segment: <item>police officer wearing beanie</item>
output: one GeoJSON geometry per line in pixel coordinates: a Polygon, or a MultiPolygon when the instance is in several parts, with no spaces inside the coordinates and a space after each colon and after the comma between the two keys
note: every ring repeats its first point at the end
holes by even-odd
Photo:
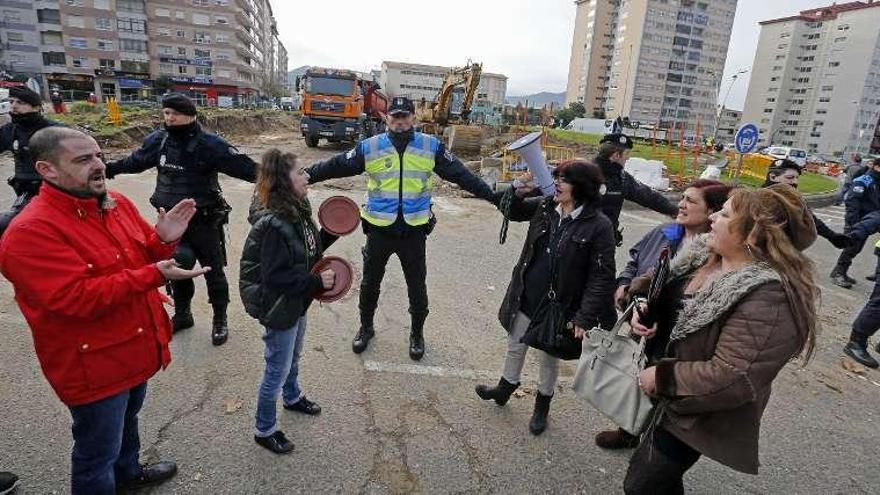
{"type": "Polygon", "coordinates": [[[409,355],[414,360],[420,360],[425,352],[423,328],[428,312],[425,247],[426,238],[433,228],[435,220],[431,210],[432,174],[454,183],[478,197],[493,202],[493,192],[486,183],[472,173],[435,137],[414,131],[414,105],[408,98],[394,97],[386,119],[388,131],[360,142],[350,151],[309,167],[307,171],[312,183],[367,173],[367,198],[360,211],[367,242],[363,250],[364,264],[359,303],[361,326],[352,343],[354,353],[363,353],[374,334],[373,319],[387,262],[393,253],[400,259],[407,285],[411,323],[409,355]]]}
{"type": "Polygon", "coordinates": [[[0,127],[0,152],[12,151],[14,158],[14,175],[7,180],[17,197],[10,210],[0,214],[0,236],[4,232],[12,220],[29,202],[37,193],[40,187],[41,179],[34,166],[34,161],[29,150],[29,141],[32,135],[41,129],[59,124],[42,116],[42,100],[39,94],[27,88],[21,87],[11,87],[9,91],[10,112],[11,122],[0,127]]]}
{"type": "Polygon", "coordinates": [[[677,207],[661,194],[640,182],[623,169],[633,147],[632,139],[621,133],[612,133],[604,136],[600,141],[597,157],[593,160],[602,170],[605,180],[606,192],[601,201],[602,212],[610,219],[614,227],[618,247],[622,244],[622,230],[619,226],[619,217],[625,200],[630,200],[642,206],[666,215],[675,216],[678,211],[677,207]]]}
{"type": "MultiPolygon", "coordinates": [[[[154,167],[158,169],[156,190],[149,200],[154,207],[169,210],[181,200],[191,198],[195,199],[198,210],[174,254],[175,259],[184,269],[191,269],[196,263],[213,268],[205,276],[209,300],[213,308],[212,341],[213,345],[222,345],[228,338],[227,308],[229,300],[229,287],[223,268],[227,264],[223,226],[228,222],[230,207],[223,197],[218,176],[218,172],[253,183],[256,177],[256,163],[217,135],[204,131],[196,120],[196,107],[189,98],[181,94],[171,93],[162,99],[164,127],[147,136],[141,148],[128,157],[107,164],[107,178],[121,174],[139,173],[154,167]]],[[[196,289],[192,280],[169,282],[176,309],[172,320],[174,332],[194,326],[190,303],[196,289]]]]}

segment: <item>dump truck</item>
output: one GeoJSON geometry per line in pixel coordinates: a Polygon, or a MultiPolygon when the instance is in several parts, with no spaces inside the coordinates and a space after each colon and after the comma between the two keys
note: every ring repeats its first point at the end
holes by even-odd
{"type": "Polygon", "coordinates": [[[384,120],[388,105],[388,99],[374,79],[369,79],[354,71],[341,69],[319,68],[311,68],[296,81],[296,90],[300,93],[302,114],[300,129],[308,147],[316,147],[322,138],[332,143],[341,142],[356,142],[384,131],[384,120]]]}

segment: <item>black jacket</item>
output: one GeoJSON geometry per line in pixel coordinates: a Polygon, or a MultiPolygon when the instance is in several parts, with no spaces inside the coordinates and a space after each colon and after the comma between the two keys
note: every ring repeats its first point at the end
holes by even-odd
{"type": "MultiPolygon", "coordinates": [[[[613,226],[609,219],[596,208],[586,207],[563,235],[556,258],[555,288],[558,300],[563,308],[565,321],[570,322],[586,330],[598,326],[609,329],[616,320],[613,297],[615,287],[615,242],[613,226]]],[[[512,272],[512,277],[498,315],[501,324],[509,333],[515,316],[520,309],[524,287],[523,281],[526,270],[534,258],[534,247],[538,239],[549,234],[552,222],[560,222],[553,198],[544,198],[516,199],[511,208],[510,219],[516,221],[531,220],[521,255],[512,272]]],[[[554,355],[563,359],[576,359],[580,356],[581,344],[572,337],[563,351],[554,355]]],[[[543,322],[533,321],[527,334],[543,322]]]]}
{"type": "Polygon", "coordinates": [[[666,215],[676,215],[677,207],[667,199],[663,195],[638,181],[619,164],[597,156],[594,161],[601,168],[605,181],[606,191],[600,203],[601,210],[612,223],[619,243],[622,238],[619,227],[619,217],[625,200],[632,201],[642,206],[666,215]]]}
{"type": "MultiPolygon", "coordinates": [[[[465,190],[478,197],[494,203],[494,194],[492,190],[482,179],[471,173],[455,155],[445,149],[445,146],[441,143],[434,157],[435,162],[434,171],[440,178],[458,185],[465,190]]],[[[365,147],[362,141],[348,152],[337,155],[326,161],[317,163],[307,168],[311,183],[315,183],[330,179],[359,175],[365,172],[365,147]]],[[[370,229],[383,229],[404,232],[432,227],[413,227],[403,222],[402,203],[396,222],[388,227],[369,226],[370,229]]],[[[393,135],[389,136],[396,149],[401,153],[412,138],[412,133],[405,143],[395,139],[393,135]]]]}
{"type": "Polygon", "coordinates": [[[265,210],[252,211],[249,218],[252,228],[245,242],[240,263],[239,291],[247,313],[269,329],[282,330],[291,328],[310,306],[314,296],[323,290],[320,275],[310,273],[325,249],[338,239],[322,230],[318,232],[311,223],[303,220],[292,221],[265,210]]]}
{"type": "Polygon", "coordinates": [[[196,124],[186,132],[170,132],[164,128],[156,131],[147,136],[141,148],[126,158],[107,163],[107,177],[112,178],[119,174],[139,173],[154,167],[158,168],[156,189],[150,200],[154,207],[170,209],[183,199],[194,198],[199,209],[210,210],[224,207],[218,172],[253,183],[256,178],[257,165],[252,159],[239,151],[217,135],[203,131],[200,125],[196,124]]]}
{"type": "Polygon", "coordinates": [[[25,186],[32,182],[32,193],[36,195],[41,179],[34,166],[35,162],[29,151],[29,140],[34,133],[46,127],[60,125],[59,123],[49,120],[40,115],[29,122],[25,123],[10,122],[0,127],[0,153],[9,151],[13,153],[15,166],[14,175],[10,182],[16,190],[17,195],[22,193],[17,189],[25,186]]]}
{"type": "Polygon", "coordinates": [[[870,213],[880,210],[880,173],[872,171],[870,171],[854,179],[851,190],[847,194],[845,200],[845,231],[848,232],[851,227],[855,225],[863,218],[870,213]]]}

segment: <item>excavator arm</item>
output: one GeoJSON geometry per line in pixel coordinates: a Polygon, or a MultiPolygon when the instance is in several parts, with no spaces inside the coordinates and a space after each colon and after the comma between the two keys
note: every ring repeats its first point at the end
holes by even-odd
{"type": "Polygon", "coordinates": [[[477,63],[469,63],[466,67],[452,69],[447,75],[441,88],[433,102],[428,103],[425,108],[419,108],[420,118],[423,122],[430,122],[445,126],[449,121],[450,107],[454,88],[463,85],[465,89],[465,95],[461,114],[463,119],[469,114],[475,98],[480,79],[482,65],[477,63]]]}

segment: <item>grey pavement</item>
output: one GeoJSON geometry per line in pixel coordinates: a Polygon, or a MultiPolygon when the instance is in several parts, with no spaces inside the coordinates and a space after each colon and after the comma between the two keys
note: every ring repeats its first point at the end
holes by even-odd
{"type": "MultiPolygon", "coordinates": [[[[237,261],[248,228],[245,217],[252,186],[226,178],[222,185],[234,208],[229,232],[231,297],[229,343],[216,349],[210,345],[210,312],[202,282],[197,282],[196,326],[174,337],[172,365],[152,378],[140,423],[144,459],[176,459],[181,472],[170,482],[147,493],[362,493],[620,493],[630,451],[606,452],[593,445],[593,434],[612,425],[566,387],[576,364],[565,362],[546,433],[536,438],[526,429],[533,405],[535,362],[530,359],[526,367],[526,394],[501,407],[479,400],[472,390],[477,383],[497,381],[505,351],[505,334],[495,317],[521,246],[526,225],[512,225],[506,245],[497,244],[501,218],[491,205],[474,199],[438,197],[435,208],[440,223],[428,242],[430,314],[426,327],[427,355],[417,364],[407,357],[408,320],[405,283],[395,257],[389,264],[376,321],[377,335],[366,352],[355,356],[349,346],[357,325],[357,286],[342,302],[312,306],[300,376],[306,394],[325,408],[319,417],[305,417],[279,409],[280,426],[297,445],[293,454],[279,457],[253,444],[252,433],[256,394],[263,367],[261,327],[246,315],[236,293],[237,261]]],[[[863,280],[877,261],[869,247],[858,257],[851,274],[860,281],[852,291],[835,287],[826,279],[838,251],[821,238],[811,250],[822,286],[822,331],[815,359],[805,367],[793,362],[779,374],[764,420],[761,444],[762,471],[757,477],[741,474],[703,458],[686,477],[687,493],[877,493],[880,480],[876,467],[880,373],[871,370],[860,376],[843,370],[841,349],[853,317],[873,285],[863,280]]],[[[22,494],[67,493],[71,443],[69,414],[49,388],[36,361],[29,332],[13,300],[11,287],[3,280],[0,293],[0,469],[16,471],[23,479],[22,494]]],[[[147,201],[155,180],[154,172],[116,179],[110,185],[135,200],[148,220],[156,218],[147,201]]],[[[627,247],[663,218],[649,211],[628,208],[623,214],[625,247],[618,250],[618,266],[623,266],[627,247]]],[[[328,253],[348,258],[360,272],[363,235],[357,232],[334,245],[328,253]]],[[[311,198],[315,207],[329,195],[344,194],[360,201],[363,191],[339,189],[330,184],[312,188],[311,198]]],[[[836,229],[842,226],[841,210],[830,206],[816,211],[836,229]]],[[[310,151],[296,145],[308,160],[330,155],[326,150],[310,151]]],[[[11,189],[1,187],[0,204],[10,203],[11,189]]],[[[12,173],[8,160],[2,161],[0,177],[12,173]]],[[[245,148],[256,154],[266,146],[245,148]]]]}

